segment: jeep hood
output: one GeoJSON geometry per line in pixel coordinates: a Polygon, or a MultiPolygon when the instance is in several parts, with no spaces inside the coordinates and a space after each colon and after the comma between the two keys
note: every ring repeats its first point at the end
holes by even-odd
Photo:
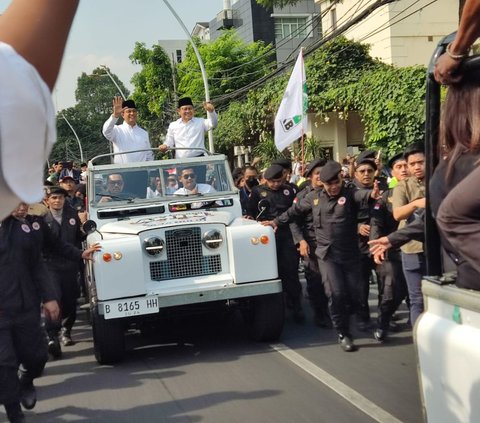
{"type": "Polygon", "coordinates": [[[131,235],[135,235],[147,230],[162,227],[180,226],[197,224],[219,223],[228,226],[233,219],[231,213],[216,211],[196,211],[194,212],[186,212],[145,217],[122,220],[107,223],[100,228],[101,233],[110,233],[131,235]]]}

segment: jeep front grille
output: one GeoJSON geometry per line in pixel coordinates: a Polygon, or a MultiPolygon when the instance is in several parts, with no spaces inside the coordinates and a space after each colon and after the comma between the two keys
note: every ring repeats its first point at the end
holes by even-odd
{"type": "Polygon", "coordinates": [[[150,262],[150,269],[151,279],[157,281],[198,276],[215,274],[221,272],[222,268],[220,255],[212,255],[204,256],[203,252],[201,236],[201,228],[192,228],[172,230],[165,232],[167,260],[150,262]]]}

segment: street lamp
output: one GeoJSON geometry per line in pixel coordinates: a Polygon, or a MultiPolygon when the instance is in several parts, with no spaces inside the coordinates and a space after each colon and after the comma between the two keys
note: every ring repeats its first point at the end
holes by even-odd
{"type": "Polygon", "coordinates": [[[63,118],[72,131],[77,141],[80,152],[81,163],[84,163],[83,149],[82,148],[80,140],[76,132],[73,127],[68,120],[64,114],[63,112],[62,114],[61,114],[63,118]]]}
{"type": "MultiPolygon", "coordinates": [[[[210,100],[208,84],[208,81],[203,61],[197,48],[189,32],[181,19],[169,3],[168,0],[163,0],[165,4],[170,10],[186,34],[191,43],[193,49],[197,58],[200,68],[204,85],[205,93],[205,99],[208,103],[210,100]]],[[[212,130],[208,130],[209,147],[209,151],[214,154],[213,134],[212,130]]]]}
{"type": "Polygon", "coordinates": [[[101,68],[105,71],[107,76],[109,77],[116,87],[124,100],[126,100],[126,97],[124,93],[113,77],[109,71],[107,66],[105,65],[100,65],[100,69],[101,68]]]}

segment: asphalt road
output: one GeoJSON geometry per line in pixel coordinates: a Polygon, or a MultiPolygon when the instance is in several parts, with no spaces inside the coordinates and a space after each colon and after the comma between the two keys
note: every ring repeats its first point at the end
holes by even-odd
{"type": "MultiPolygon", "coordinates": [[[[115,366],[100,366],[94,359],[91,330],[82,311],[73,335],[77,345],[64,349],[63,359],[48,362],[44,376],[36,381],[39,401],[34,410],[25,412],[29,423],[86,422],[138,423],[161,422],[260,422],[371,423],[422,422],[422,417],[414,350],[410,330],[392,334],[389,344],[378,344],[369,333],[354,332],[359,351],[345,354],[339,347],[333,330],[320,329],[313,325],[307,304],[308,320],[304,325],[297,325],[288,317],[283,335],[278,344],[259,344],[248,340],[239,313],[180,319],[158,334],[145,339],[137,330],[127,334],[128,353],[125,361],[115,366]]],[[[5,413],[0,412],[0,422],[6,421],[5,413]]]]}

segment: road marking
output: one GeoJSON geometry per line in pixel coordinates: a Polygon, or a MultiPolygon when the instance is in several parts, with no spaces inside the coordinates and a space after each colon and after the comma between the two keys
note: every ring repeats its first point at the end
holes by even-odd
{"type": "Polygon", "coordinates": [[[293,350],[283,344],[272,344],[270,347],[322,383],[352,404],[377,422],[382,423],[403,423],[403,422],[387,412],[356,391],[351,388],[293,350]]]}

